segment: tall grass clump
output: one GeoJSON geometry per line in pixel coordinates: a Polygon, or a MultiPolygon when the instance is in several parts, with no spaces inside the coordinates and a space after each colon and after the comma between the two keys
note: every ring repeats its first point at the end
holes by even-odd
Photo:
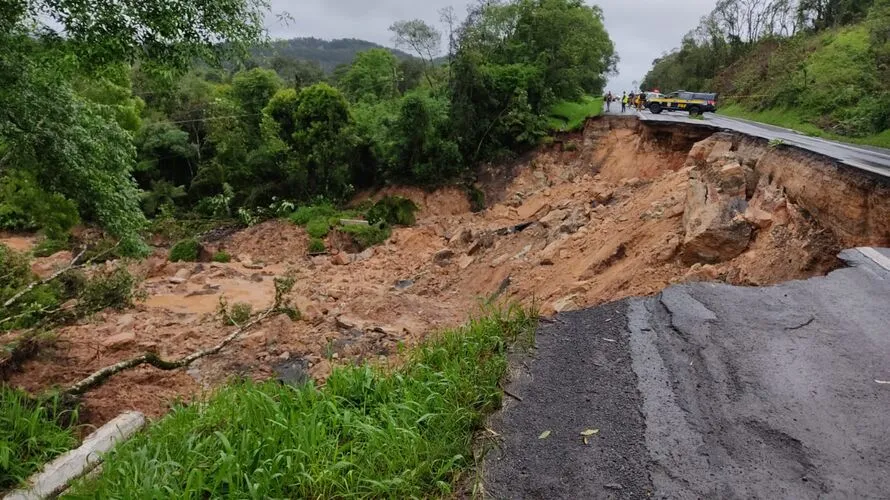
{"type": "Polygon", "coordinates": [[[47,462],[77,445],[77,439],[71,426],[77,422],[77,412],[63,409],[56,398],[43,401],[35,401],[21,391],[6,387],[0,387],[0,492],[22,485],[28,477],[39,470],[47,462]]]}
{"type": "Polygon", "coordinates": [[[534,314],[518,307],[473,320],[465,327],[445,332],[408,353],[404,365],[395,372],[368,366],[350,366],[336,369],[323,387],[243,382],[221,388],[205,403],[182,406],[141,435],[117,448],[106,460],[101,478],[79,485],[72,498],[221,498],[425,498],[450,495],[461,471],[473,465],[472,442],[486,415],[500,405],[502,394],[497,385],[506,372],[506,347],[534,328],[534,314]]]}
{"type": "Polygon", "coordinates": [[[412,200],[399,196],[386,196],[371,207],[367,213],[367,220],[372,224],[382,222],[393,225],[412,226],[416,223],[416,212],[420,209],[412,200]]]}
{"type": "Polygon", "coordinates": [[[392,236],[392,230],[390,226],[383,222],[375,223],[367,226],[362,225],[346,226],[339,227],[338,230],[348,235],[359,249],[363,250],[383,243],[392,236]]]}

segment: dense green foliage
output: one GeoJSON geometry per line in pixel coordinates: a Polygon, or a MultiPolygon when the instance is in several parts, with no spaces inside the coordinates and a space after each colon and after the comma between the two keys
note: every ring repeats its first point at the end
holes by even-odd
{"type": "Polygon", "coordinates": [[[22,485],[30,475],[38,471],[45,463],[75,446],[77,442],[74,430],[71,426],[77,422],[77,413],[65,410],[55,398],[43,401],[35,401],[22,391],[6,387],[0,387],[0,492],[22,485]]]}
{"type": "Polygon", "coordinates": [[[485,415],[500,406],[501,392],[498,385],[507,368],[506,348],[520,336],[529,334],[534,325],[533,313],[515,309],[474,320],[468,326],[442,334],[411,352],[403,366],[394,372],[363,366],[336,368],[324,387],[242,383],[218,390],[207,403],[180,407],[144,433],[115,449],[105,460],[100,478],[80,485],[71,498],[167,497],[336,498],[425,498],[454,495],[452,483],[460,471],[473,465],[472,436],[483,425],[485,415]]]}
{"type": "MultiPolygon", "coordinates": [[[[181,0],[146,3],[134,0],[88,5],[79,0],[22,0],[5,4],[0,19],[0,109],[0,179],[6,190],[12,183],[35,192],[37,206],[58,201],[69,215],[74,204],[81,219],[94,221],[123,241],[122,250],[137,254],[145,249],[138,236],[146,221],[139,207],[140,195],[132,176],[137,154],[133,135],[139,128],[143,102],[132,95],[130,65],[139,62],[148,73],[164,74],[166,69],[186,69],[195,58],[214,59],[221,51],[242,48],[261,39],[262,4],[261,0],[227,0],[197,3],[181,0]]],[[[0,222],[9,227],[37,225],[51,232],[63,230],[73,222],[71,217],[46,221],[41,212],[20,202],[31,197],[4,198],[6,216],[0,222]]]]}
{"type": "Polygon", "coordinates": [[[550,109],[549,114],[549,124],[552,129],[558,131],[575,131],[581,129],[584,125],[587,119],[601,113],[604,104],[602,98],[589,96],[585,96],[579,101],[565,101],[554,104],[550,109]]]}
{"type": "Polygon", "coordinates": [[[78,297],[77,308],[81,316],[100,311],[106,308],[122,310],[133,305],[134,296],[133,291],[137,279],[122,266],[112,270],[97,272],[84,282],[83,288],[78,297]]]}
{"type": "Polygon", "coordinates": [[[179,241],[172,246],[169,252],[168,259],[171,262],[194,262],[198,260],[200,249],[201,248],[199,242],[193,238],[188,238],[179,241]]]}
{"type": "Polygon", "coordinates": [[[412,201],[398,196],[389,196],[362,209],[339,210],[328,204],[302,206],[289,217],[292,222],[305,227],[311,239],[308,253],[324,253],[326,249],[323,239],[335,230],[346,236],[359,251],[385,242],[391,235],[391,225],[413,225],[415,221],[415,212],[419,209],[412,201]],[[365,218],[369,224],[341,224],[342,220],[354,219],[365,218]]]}
{"type": "Polygon", "coordinates": [[[309,244],[307,252],[311,255],[316,254],[321,254],[326,253],[327,249],[324,241],[318,238],[311,238],[309,244]]]}
{"type": "Polygon", "coordinates": [[[218,263],[229,263],[231,260],[231,256],[228,252],[222,251],[218,251],[212,256],[212,261],[218,263]]]}
{"type": "Polygon", "coordinates": [[[743,0],[723,0],[693,33],[684,38],[681,48],[657,60],[642,84],[644,89],[658,88],[663,91],[678,90],[712,90],[720,93],[723,104],[734,105],[728,110],[738,115],[757,116],[777,124],[793,125],[809,133],[865,140],[890,128],[890,4],[889,0],[772,0],[748,12],[743,0]]]}
{"type": "Polygon", "coordinates": [[[386,196],[374,204],[367,212],[367,220],[372,224],[382,222],[393,225],[411,226],[415,224],[416,220],[416,212],[420,209],[412,200],[399,196],[386,196]]]}
{"type": "Polygon", "coordinates": [[[482,4],[474,8],[458,33],[451,81],[453,126],[462,132],[459,145],[462,156],[471,161],[495,158],[508,151],[534,145],[547,129],[546,115],[551,105],[562,100],[576,100],[586,94],[600,95],[608,72],[613,70],[616,62],[613,45],[603,26],[602,15],[598,7],[588,7],[578,0],[518,0],[513,2],[482,4]]]}
{"type": "MultiPolygon", "coordinates": [[[[94,272],[88,279],[80,270],[74,269],[61,274],[54,280],[34,286],[7,307],[0,306],[0,332],[17,329],[61,323],[67,319],[85,316],[109,307],[120,309],[131,305],[134,297],[135,279],[124,267],[111,270],[94,272]],[[72,299],[77,300],[73,309],[61,308],[63,304],[72,299]]],[[[0,295],[0,305],[10,300],[38,279],[31,271],[29,257],[11,250],[4,245],[0,245],[0,295]]]]}
{"type": "MultiPolygon", "coordinates": [[[[0,331],[5,331],[16,328],[24,328],[34,325],[39,319],[43,311],[57,308],[61,301],[59,290],[49,284],[36,286],[29,294],[10,307],[0,307],[0,331]]],[[[13,251],[4,245],[0,244],[0,267],[3,271],[0,275],[0,303],[4,303],[30,284],[35,279],[31,270],[27,256],[13,251]]]]}
{"type": "Polygon", "coordinates": [[[252,49],[252,60],[227,59],[215,68],[195,61],[217,62],[224,53],[239,53],[260,39],[261,0],[232,0],[194,5],[178,0],[144,10],[133,0],[113,3],[90,15],[78,7],[78,0],[21,2],[0,34],[7,49],[0,57],[0,105],[5,111],[0,128],[0,229],[43,230],[52,240],[65,241],[67,232],[79,222],[96,223],[123,241],[122,253],[145,251],[139,237],[149,218],[234,219],[246,224],[290,213],[284,205],[300,205],[324,199],[337,205],[359,190],[395,182],[433,187],[454,182],[468,184],[477,163],[510,156],[534,145],[549,132],[547,117],[553,104],[599,93],[616,59],[598,8],[587,7],[579,0],[514,0],[477,6],[461,26],[452,16],[448,59],[438,58],[443,34],[421,20],[396,21],[391,27],[396,43],[417,56],[392,51],[347,40],[327,43],[294,40],[252,49]],[[35,31],[48,16],[71,33],[65,40],[35,31]],[[329,76],[311,62],[322,49],[339,65],[329,76]]]}

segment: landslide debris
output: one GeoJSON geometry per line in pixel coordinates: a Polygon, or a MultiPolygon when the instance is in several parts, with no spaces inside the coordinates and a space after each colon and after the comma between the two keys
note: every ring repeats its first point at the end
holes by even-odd
{"type": "MultiPolygon", "coordinates": [[[[158,417],[175,398],[187,399],[234,376],[324,380],[336,364],[368,361],[394,363],[401,346],[415,344],[431,331],[461,323],[488,300],[536,302],[544,315],[657,292],[675,282],[713,280],[745,285],[759,285],[822,274],[836,266],[837,230],[822,224],[788,197],[780,178],[762,174],[751,147],[740,152],[736,137],[676,126],[668,129],[646,127],[634,120],[612,117],[590,123],[584,133],[571,138],[579,147],[564,148],[558,143],[504,168],[495,184],[501,192],[484,212],[472,213],[464,190],[448,188],[431,193],[416,189],[389,188],[374,197],[397,195],[413,200],[419,207],[416,226],[395,228],[387,242],[359,253],[340,252],[309,256],[306,230],[286,221],[266,222],[204,245],[210,254],[223,250],[235,257],[231,263],[170,263],[163,248],[138,267],[148,300],[127,312],[102,312],[89,321],[58,330],[58,346],[29,362],[9,380],[32,391],[73,382],[97,369],[149,350],[170,360],[217,343],[231,332],[216,314],[221,298],[260,309],[274,297],[273,277],[291,273],[297,281],[290,297],[302,316],[297,321],[281,315],[263,323],[221,353],[198,361],[186,371],[160,372],[147,367],[120,374],[86,396],[84,411],[92,423],[101,423],[130,408],[158,417]]],[[[773,165],[776,154],[764,146],[760,151],[773,165]]]]}

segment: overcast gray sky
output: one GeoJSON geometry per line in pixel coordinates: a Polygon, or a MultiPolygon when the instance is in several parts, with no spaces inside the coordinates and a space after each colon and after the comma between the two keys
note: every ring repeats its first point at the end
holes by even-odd
{"type": "MultiPolygon", "coordinates": [[[[466,11],[467,0],[271,0],[273,14],[268,17],[267,27],[274,38],[315,37],[327,39],[338,38],[360,38],[391,47],[391,35],[388,28],[395,20],[419,18],[437,26],[439,22],[438,9],[452,5],[462,20],[466,11]],[[275,14],[287,11],[293,19],[287,24],[280,22],[275,14]]],[[[683,35],[695,27],[700,17],[712,10],[717,0],[588,0],[587,4],[599,4],[604,12],[606,26],[620,56],[619,73],[611,79],[607,88],[615,92],[630,90],[632,82],[641,80],[650,67],[652,60],[666,51],[678,46],[683,35]]]]}

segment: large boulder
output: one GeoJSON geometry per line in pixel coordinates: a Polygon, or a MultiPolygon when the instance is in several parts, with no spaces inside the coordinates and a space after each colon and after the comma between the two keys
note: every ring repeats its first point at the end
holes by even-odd
{"type": "Polygon", "coordinates": [[[694,144],[688,155],[686,163],[686,167],[702,167],[728,154],[733,150],[734,140],[733,135],[725,132],[720,132],[694,144]]]}
{"type": "Polygon", "coordinates": [[[685,234],[681,256],[684,262],[691,264],[699,262],[706,263],[716,263],[733,259],[745,251],[751,240],[753,232],[752,226],[744,217],[748,204],[746,196],[747,186],[747,170],[736,160],[723,157],[717,161],[713,161],[697,166],[691,170],[683,222],[685,234]]]}

